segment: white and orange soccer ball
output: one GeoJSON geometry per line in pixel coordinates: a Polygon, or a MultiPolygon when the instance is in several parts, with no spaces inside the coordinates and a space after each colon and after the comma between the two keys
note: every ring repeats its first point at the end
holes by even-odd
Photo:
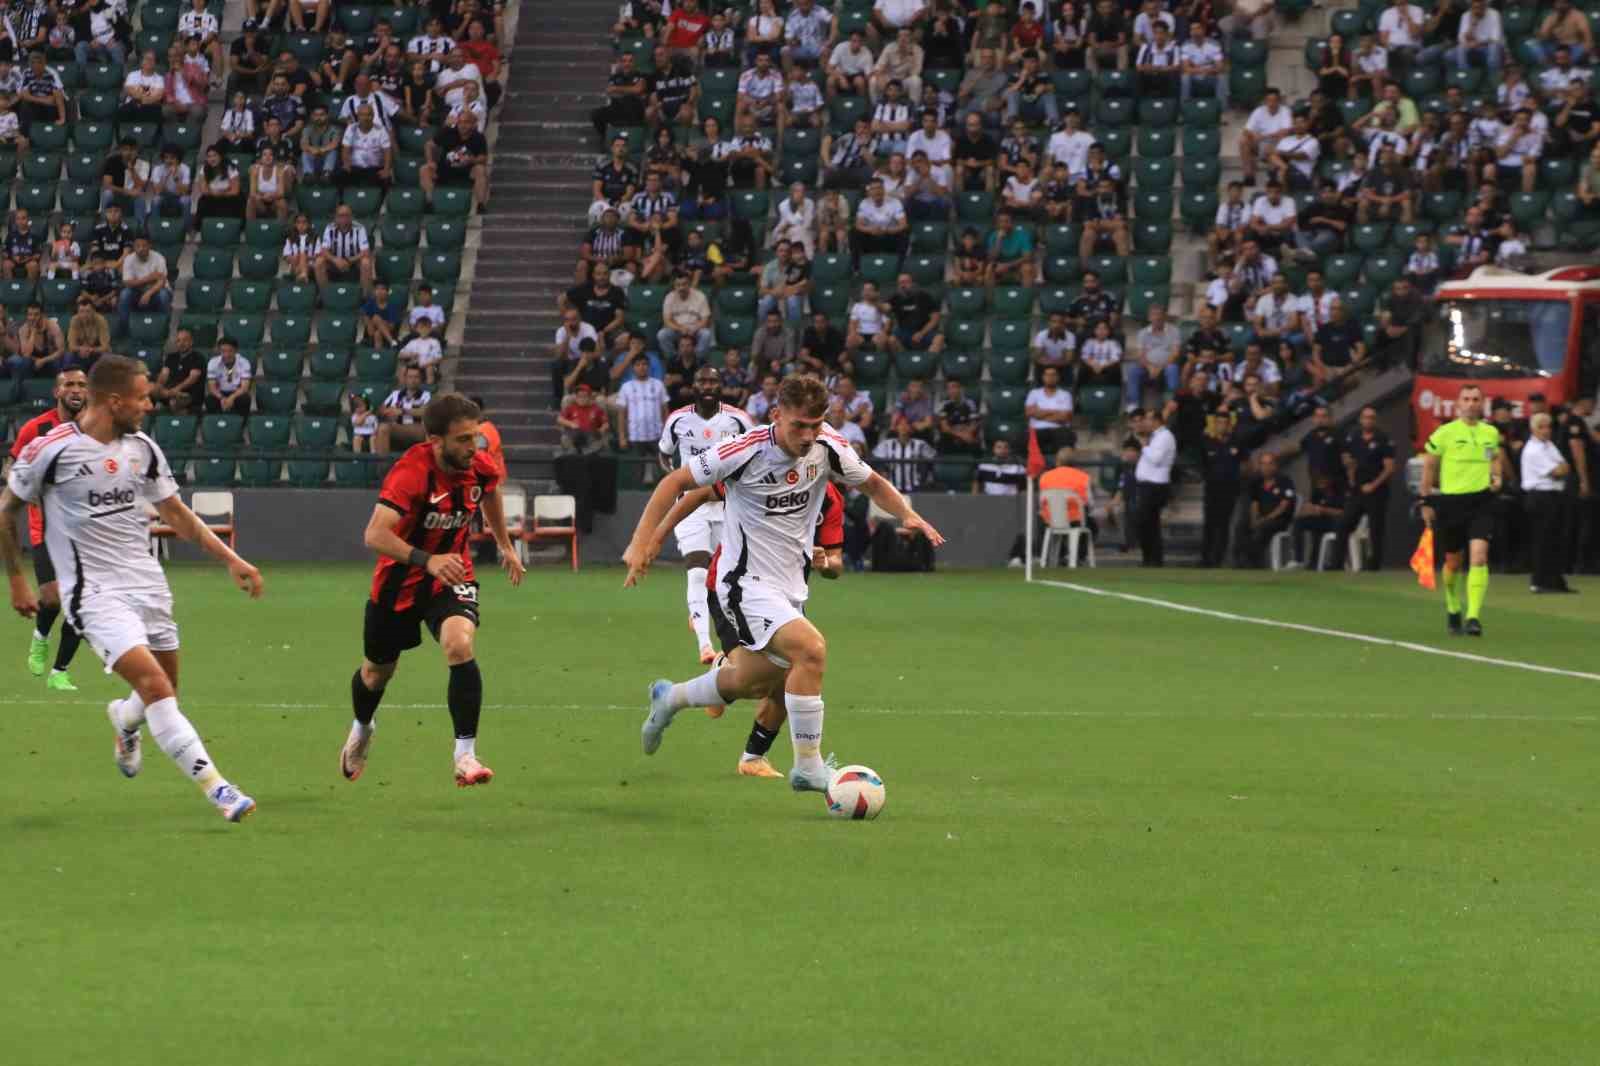
{"type": "Polygon", "coordinates": [[[836,817],[854,820],[867,820],[877,818],[886,803],[886,789],[883,781],[876,771],[863,765],[850,765],[837,770],[831,778],[825,793],[825,799],[829,813],[836,817]]]}

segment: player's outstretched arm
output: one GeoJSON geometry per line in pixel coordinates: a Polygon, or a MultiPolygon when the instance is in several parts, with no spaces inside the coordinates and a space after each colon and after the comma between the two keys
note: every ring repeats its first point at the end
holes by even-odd
{"type": "Polygon", "coordinates": [[[652,536],[652,544],[654,548],[652,559],[658,554],[668,535],[691,514],[700,507],[717,499],[716,489],[712,486],[704,486],[685,493],[675,502],[667,515],[656,528],[652,536]]]}
{"type": "Polygon", "coordinates": [[[658,542],[651,549],[655,533],[671,509],[678,496],[696,487],[690,467],[681,467],[660,480],[639,519],[629,545],[622,556],[629,569],[623,587],[633,587],[643,578],[660,547],[658,542]]]}
{"type": "Polygon", "coordinates": [[[264,582],[259,570],[241,557],[217,537],[181,499],[175,494],[156,504],[156,509],[162,520],[181,539],[196,544],[225,566],[238,587],[248,593],[252,599],[260,598],[264,590],[264,582]]]}
{"type": "Polygon", "coordinates": [[[448,584],[459,584],[466,581],[466,567],[461,557],[453,554],[430,554],[413,547],[394,531],[401,518],[400,513],[388,505],[380,503],[375,508],[364,535],[364,543],[369,549],[401,563],[423,569],[430,575],[448,584]]]}
{"type": "Polygon", "coordinates": [[[886,479],[875,472],[861,486],[862,492],[881,507],[899,520],[904,528],[918,530],[924,533],[935,548],[944,544],[944,537],[914,510],[907,498],[886,479]]]}
{"type": "Polygon", "coordinates": [[[38,608],[37,600],[22,569],[21,549],[16,534],[16,520],[26,503],[7,488],[0,492],[0,559],[8,575],[12,605],[18,614],[24,617],[34,617],[38,608]]]}
{"type": "Polygon", "coordinates": [[[490,531],[500,552],[501,564],[514,588],[520,586],[526,571],[510,538],[506,523],[501,491],[498,486],[483,498],[481,506],[490,531]]]}

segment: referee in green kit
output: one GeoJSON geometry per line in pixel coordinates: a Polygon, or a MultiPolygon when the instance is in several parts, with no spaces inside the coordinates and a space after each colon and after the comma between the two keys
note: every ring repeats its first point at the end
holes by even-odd
{"type": "Polygon", "coordinates": [[[1466,384],[1460,389],[1455,408],[1458,418],[1438,427],[1426,442],[1421,489],[1423,518],[1435,534],[1435,549],[1443,555],[1443,586],[1450,634],[1482,635],[1480,615],[1488,583],[1489,544],[1494,528],[1494,499],[1504,480],[1504,462],[1498,429],[1483,421],[1484,396],[1478,385],[1466,384]],[[1465,572],[1466,606],[1464,627],[1462,609],[1463,549],[1467,552],[1469,569],[1465,572]]]}

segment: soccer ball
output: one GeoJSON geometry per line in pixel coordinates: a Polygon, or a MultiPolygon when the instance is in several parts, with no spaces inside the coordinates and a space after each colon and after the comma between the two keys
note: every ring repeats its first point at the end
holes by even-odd
{"type": "Polygon", "coordinates": [[[886,803],[886,788],[877,772],[863,765],[850,765],[840,769],[833,774],[825,793],[825,799],[830,815],[855,820],[875,819],[886,803]]]}

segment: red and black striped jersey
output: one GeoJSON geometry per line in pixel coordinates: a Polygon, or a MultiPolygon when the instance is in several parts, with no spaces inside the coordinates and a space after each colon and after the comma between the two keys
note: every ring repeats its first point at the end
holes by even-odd
{"type": "MultiPolygon", "coordinates": [[[[467,471],[449,471],[437,464],[432,443],[423,442],[408,449],[389,472],[380,491],[379,504],[393,509],[402,517],[394,532],[407,543],[429,554],[461,554],[466,567],[468,581],[473,580],[472,560],[465,547],[484,494],[495,490],[500,480],[491,454],[479,450],[467,471]]],[[[419,597],[431,597],[442,585],[423,570],[384,556],[375,565],[370,598],[377,605],[404,612],[417,604],[419,597]]]]}
{"type": "MultiPolygon", "coordinates": [[[[20,458],[25,448],[36,439],[45,437],[64,421],[59,412],[59,407],[54,407],[27,422],[19,428],[11,453],[13,459],[20,458]]],[[[28,520],[31,545],[38,547],[44,543],[44,522],[42,509],[37,505],[30,505],[28,509],[28,520]]]]}

